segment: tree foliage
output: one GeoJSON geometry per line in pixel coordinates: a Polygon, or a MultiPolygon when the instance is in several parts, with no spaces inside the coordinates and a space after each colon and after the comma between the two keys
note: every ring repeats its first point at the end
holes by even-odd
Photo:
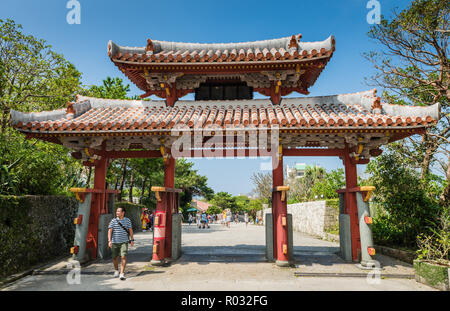
{"type": "Polygon", "coordinates": [[[81,94],[87,96],[110,99],[124,99],[128,98],[126,94],[130,91],[130,87],[128,84],[126,85],[123,84],[123,80],[117,77],[115,78],[108,77],[102,81],[102,85],[100,86],[93,85],[86,89],[82,90],[81,94]]]}
{"type": "Polygon", "coordinates": [[[8,19],[5,21],[0,19],[0,59],[2,76],[1,80],[2,87],[0,93],[0,133],[4,132],[8,127],[11,109],[28,112],[33,111],[52,110],[64,107],[68,101],[73,100],[81,85],[80,81],[81,73],[61,55],[53,51],[45,41],[22,33],[22,26],[17,24],[12,20],[8,19]]]}
{"type": "Polygon", "coordinates": [[[211,205],[215,207],[220,209],[221,210],[229,209],[233,212],[237,210],[238,206],[236,200],[237,199],[230,194],[231,193],[223,192],[219,192],[214,195],[214,196],[210,201],[211,205]]]}
{"type": "MultiPolygon", "coordinates": [[[[379,44],[381,51],[374,51],[366,54],[366,58],[371,61],[377,70],[377,74],[371,78],[370,83],[384,89],[383,96],[386,101],[396,104],[426,106],[441,103],[441,118],[436,126],[427,128],[425,133],[419,136],[414,136],[404,141],[397,150],[417,163],[414,165],[420,169],[422,179],[426,179],[432,168],[437,163],[449,182],[450,176],[448,144],[450,140],[450,63],[448,43],[450,8],[447,0],[414,0],[408,7],[399,13],[395,11],[390,19],[383,18],[380,24],[372,27],[368,36],[379,44]]],[[[450,187],[443,188],[440,199],[442,205],[450,199],[450,187]]]]}
{"type": "Polygon", "coordinates": [[[68,155],[68,150],[58,145],[32,140],[28,140],[22,135],[12,129],[9,124],[10,113],[11,109],[27,112],[32,111],[51,110],[64,107],[68,101],[73,100],[81,85],[80,79],[81,75],[72,64],[65,60],[63,56],[51,50],[51,46],[43,40],[22,33],[22,27],[9,20],[0,20],[0,171],[0,193],[7,194],[55,194],[67,192],[69,187],[78,185],[81,173],[81,166],[68,155]]]}
{"type": "Polygon", "coordinates": [[[345,188],[345,179],[344,170],[341,168],[327,172],[326,171],[324,178],[320,179],[313,184],[311,192],[311,196],[320,198],[329,199],[338,198],[338,195],[336,191],[340,189],[345,188]]]}

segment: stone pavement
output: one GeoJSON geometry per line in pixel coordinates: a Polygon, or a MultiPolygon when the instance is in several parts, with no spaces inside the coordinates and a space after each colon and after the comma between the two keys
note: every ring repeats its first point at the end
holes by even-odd
{"type": "Polygon", "coordinates": [[[226,228],[219,224],[213,224],[210,229],[199,229],[194,225],[183,224],[182,249],[182,258],[166,267],[154,267],[150,265],[152,245],[152,232],[135,233],[136,245],[130,250],[126,272],[127,280],[123,281],[113,277],[113,268],[111,260],[99,261],[81,269],[80,284],[67,284],[67,261],[63,261],[37,271],[32,275],[19,280],[7,286],[3,290],[28,290],[38,291],[42,290],[61,291],[79,290],[106,291],[116,290],[201,291],[245,291],[249,290],[284,291],[312,290],[335,291],[349,290],[354,291],[364,290],[373,291],[421,291],[435,289],[404,277],[414,275],[413,266],[382,255],[376,255],[376,259],[382,263],[381,277],[373,276],[368,278],[363,273],[369,272],[360,269],[353,263],[347,263],[335,254],[339,249],[339,244],[314,238],[294,231],[295,267],[281,268],[272,263],[265,261],[265,230],[263,226],[236,224],[232,223],[230,228],[226,228]]]}

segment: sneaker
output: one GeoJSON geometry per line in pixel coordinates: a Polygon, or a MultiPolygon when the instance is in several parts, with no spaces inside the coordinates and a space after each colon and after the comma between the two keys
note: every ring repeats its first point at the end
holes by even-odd
{"type": "Polygon", "coordinates": [[[125,280],[126,279],[123,272],[122,274],[121,272],[120,276],[120,280],[125,280]]]}
{"type": "Polygon", "coordinates": [[[115,278],[119,277],[119,271],[117,270],[115,270],[114,275],[115,278]]]}

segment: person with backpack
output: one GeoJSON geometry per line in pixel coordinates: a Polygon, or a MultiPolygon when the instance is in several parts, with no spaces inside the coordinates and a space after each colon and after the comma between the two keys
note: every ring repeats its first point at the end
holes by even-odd
{"type": "Polygon", "coordinates": [[[204,229],[206,225],[206,228],[209,228],[208,219],[208,218],[207,214],[203,211],[202,215],[201,216],[201,222],[202,226],[200,226],[204,229]]]}
{"type": "Polygon", "coordinates": [[[124,217],[125,213],[125,208],[119,207],[116,211],[116,218],[112,219],[108,227],[108,245],[112,252],[112,256],[115,270],[114,277],[120,277],[120,280],[124,280],[126,279],[124,275],[126,263],[126,257],[128,253],[128,244],[130,244],[133,248],[134,244],[134,240],[131,219],[124,217]],[[119,274],[118,262],[118,258],[120,254],[121,260],[121,268],[119,274]]]}

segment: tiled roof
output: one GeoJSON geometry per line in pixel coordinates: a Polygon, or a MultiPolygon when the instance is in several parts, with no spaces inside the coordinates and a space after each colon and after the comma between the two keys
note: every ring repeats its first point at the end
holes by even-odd
{"type": "Polygon", "coordinates": [[[294,36],[277,39],[250,42],[232,43],[194,43],[172,42],[153,40],[148,39],[146,47],[132,47],[120,46],[111,41],[108,42],[108,54],[113,61],[136,63],[204,63],[219,62],[221,63],[254,61],[252,62],[287,60],[308,60],[312,58],[329,57],[332,55],[335,49],[335,38],[332,36],[323,41],[317,42],[300,42],[301,35],[294,36]]]}
{"type": "Polygon", "coordinates": [[[201,129],[213,124],[223,128],[270,127],[277,125],[280,129],[327,128],[381,128],[424,127],[432,125],[439,120],[440,104],[425,107],[392,105],[383,103],[377,98],[374,90],[364,92],[330,96],[295,98],[284,98],[279,105],[274,105],[267,99],[223,101],[179,101],[172,107],[168,106],[162,101],[118,100],[102,99],[78,96],[76,103],[69,103],[66,110],[35,113],[23,113],[11,110],[11,124],[20,131],[31,133],[78,133],[168,131],[180,125],[186,126],[191,129],[201,129]]]}
{"type": "Polygon", "coordinates": [[[212,204],[198,200],[194,199],[192,200],[193,204],[192,205],[196,207],[199,211],[203,212],[204,211],[206,212],[211,205],[212,204]]]}

